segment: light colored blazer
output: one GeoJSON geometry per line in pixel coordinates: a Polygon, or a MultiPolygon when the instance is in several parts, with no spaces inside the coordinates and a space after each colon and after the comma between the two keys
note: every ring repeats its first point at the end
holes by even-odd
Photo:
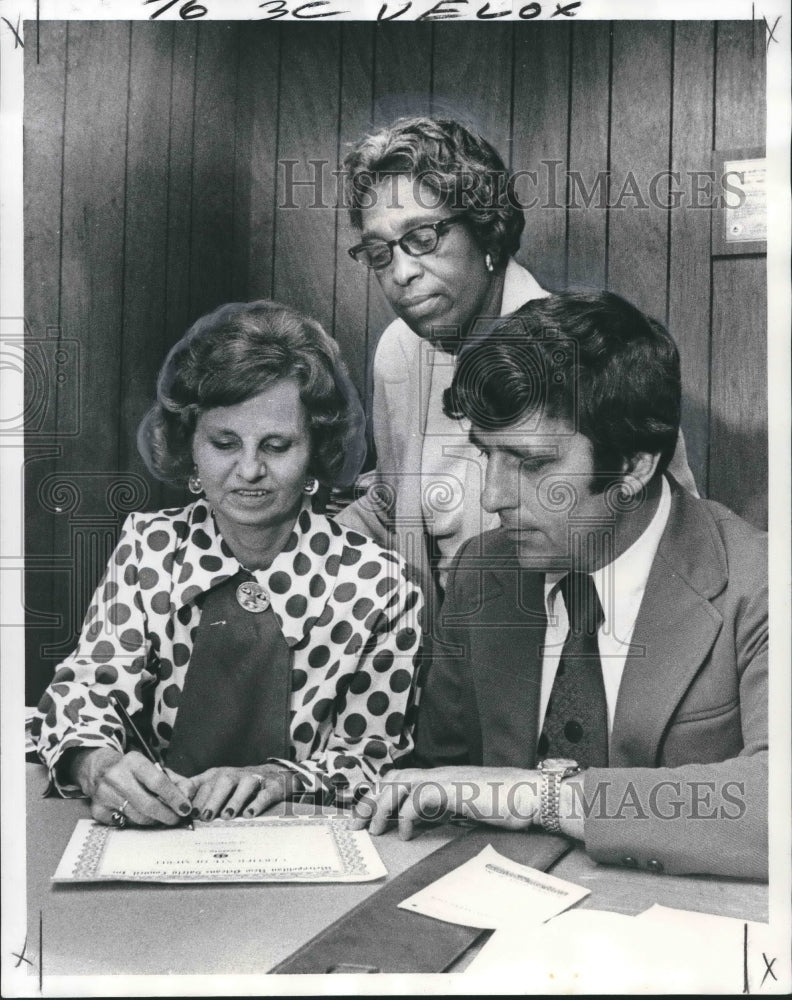
{"type": "MultiPolygon", "coordinates": [[[[768,619],[767,590],[767,536],[717,503],[696,499],[674,483],[671,512],[648,579],[619,690],[611,736],[609,767],[585,771],[584,796],[594,807],[585,822],[585,849],[595,860],[671,873],[703,873],[763,879],[767,877],[768,619]]],[[[519,568],[513,545],[497,531],[466,542],[451,573],[441,616],[440,637],[421,699],[416,736],[415,763],[423,767],[463,763],[535,768],[544,630],[544,575],[519,568]]]]}

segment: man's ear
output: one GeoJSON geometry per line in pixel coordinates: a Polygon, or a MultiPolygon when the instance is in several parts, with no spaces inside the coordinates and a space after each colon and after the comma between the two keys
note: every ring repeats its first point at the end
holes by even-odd
{"type": "Polygon", "coordinates": [[[623,472],[624,480],[624,488],[631,491],[635,495],[645,489],[654,476],[660,459],[659,453],[639,452],[626,460],[623,472]]]}

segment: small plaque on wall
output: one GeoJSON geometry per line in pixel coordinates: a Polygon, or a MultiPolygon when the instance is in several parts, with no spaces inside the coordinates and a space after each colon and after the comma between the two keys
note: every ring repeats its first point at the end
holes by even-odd
{"type": "Polygon", "coordinates": [[[749,254],[766,253],[767,227],[767,205],[766,160],[762,149],[756,148],[714,153],[714,167],[722,192],[718,215],[712,230],[713,256],[737,254],[749,254]]]}

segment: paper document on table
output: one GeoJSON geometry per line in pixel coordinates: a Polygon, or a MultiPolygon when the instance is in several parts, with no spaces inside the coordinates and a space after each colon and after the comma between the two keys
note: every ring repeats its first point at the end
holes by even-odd
{"type": "Polygon", "coordinates": [[[688,931],[700,934],[714,934],[729,933],[736,930],[742,933],[746,925],[754,934],[762,934],[767,928],[767,924],[744,920],[739,918],[669,907],[658,904],[654,904],[635,917],[643,923],[651,922],[655,925],[677,927],[684,925],[688,931]]]}
{"type": "Polygon", "coordinates": [[[79,821],[52,880],[60,882],[110,881],[183,882],[353,882],[377,880],[387,874],[367,831],[351,831],[349,821],[320,817],[297,817],[218,820],[208,823],[195,822],[195,828],[117,829],[85,819],[79,821]]]}
{"type": "Polygon", "coordinates": [[[530,983],[532,992],[634,994],[648,993],[697,994],[770,991],[771,981],[762,982],[762,948],[771,956],[765,925],[656,906],[637,917],[590,909],[576,910],[561,914],[542,926],[515,926],[496,931],[465,971],[465,975],[486,977],[489,993],[521,982],[530,983]]]}
{"type": "Polygon", "coordinates": [[[492,929],[510,925],[516,921],[541,923],[588,895],[589,890],[506,858],[488,845],[478,855],[400,903],[398,907],[448,922],[486,929],[492,929]]]}

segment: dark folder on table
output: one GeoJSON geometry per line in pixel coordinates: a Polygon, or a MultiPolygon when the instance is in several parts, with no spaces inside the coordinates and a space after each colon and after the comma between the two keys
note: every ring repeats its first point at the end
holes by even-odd
{"type": "Polygon", "coordinates": [[[311,940],[296,952],[273,969],[271,973],[286,974],[342,972],[437,973],[445,971],[480,937],[490,932],[433,919],[398,907],[403,900],[469,860],[490,843],[498,852],[518,862],[545,872],[571,848],[570,841],[538,831],[515,832],[476,827],[456,838],[389,882],[311,940]]]}

